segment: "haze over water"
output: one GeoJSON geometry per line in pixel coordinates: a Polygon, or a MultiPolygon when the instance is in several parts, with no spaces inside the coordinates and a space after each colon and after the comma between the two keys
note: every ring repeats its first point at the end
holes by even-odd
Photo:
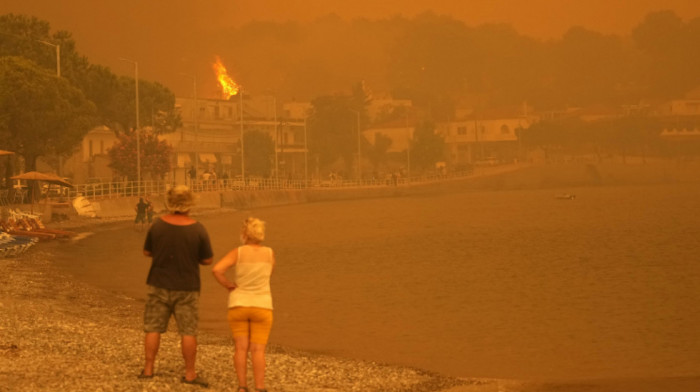
{"type": "MultiPolygon", "coordinates": [[[[576,188],[577,200],[554,200],[554,190],[487,191],[411,197],[304,204],[200,217],[211,233],[216,260],[237,244],[240,221],[251,213],[268,222],[268,245],[276,250],[278,264],[272,281],[276,316],[270,343],[342,356],[418,367],[456,376],[473,377],[560,379],[696,376],[700,355],[697,326],[700,322],[700,266],[697,262],[700,234],[697,218],[700,214],[700,184],[655,186],[576,188]]],[[[143,298],[149,261],[141,255],[144,233],[135,233],[129,225],[121,225],[73,244],[52,245],[58,266],[80,279],[130,297],[143,298]]],[[[228,334],[225,321],[225,292],[215,282],[206,267],[202,269],[202,328],[228,334]]]]}

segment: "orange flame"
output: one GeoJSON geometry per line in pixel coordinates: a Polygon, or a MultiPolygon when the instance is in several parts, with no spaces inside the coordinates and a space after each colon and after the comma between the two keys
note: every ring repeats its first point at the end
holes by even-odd
{"type": "Polygon", "coordinates": [[[213,68],[217,75],[217,78],[222,88],[222,95],[224,99],[228,99],[232,96],[237,94],[240,90],[240,86],[229,76],[225,67],[222,63],[219,57],[217,55],[216,60],[217,61],[213,64],[213,68]]]}

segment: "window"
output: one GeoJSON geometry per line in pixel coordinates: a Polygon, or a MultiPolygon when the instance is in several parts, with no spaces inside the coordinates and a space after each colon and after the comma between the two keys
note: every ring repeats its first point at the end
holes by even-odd
{"type": "Polygon", "coordinates": [[[461,126],[457,128],[457,134],[460,135],[466,135],[467,133],[467,128],[465,126],[461,126]]]}
{"type": "Polygon", "coordinates": [[[501,133],[504,134],[509,134],[510,132],[510,128],[505,124],[504,123],[501,127],[501,133]]]}

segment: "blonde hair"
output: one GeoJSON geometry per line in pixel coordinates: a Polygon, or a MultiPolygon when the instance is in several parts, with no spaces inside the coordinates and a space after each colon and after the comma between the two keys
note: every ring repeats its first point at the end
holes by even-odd
{"type": "Polygon", "coordinates": [[[167,191],[166,198],[166,205],[169,211],[176,213],[187,213],[195,203],[195,196],[187,186],[183,185],[177,185],[167,191]]]}
{"type": "Polygon", "coordinates": [[[259,243],[263,241],[265,237],[265,222],[257,218],[249,217],[243,222],[243,226],[241,232],[241,242],[244,243],[251,241],[257,243],[259,243]]]}

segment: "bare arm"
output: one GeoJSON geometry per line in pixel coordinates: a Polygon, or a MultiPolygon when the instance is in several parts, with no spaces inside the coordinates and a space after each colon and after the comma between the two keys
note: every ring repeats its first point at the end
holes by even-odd
{"type": "Polygon", "coordinates": [[[218,282],[220,284],[229,291],[235,290],[236,285],[230,282],[225,275],[226,271],[227,271],[237,262],[238,250],[234,249],[226,254],[223,258],[216,263],[212,269],[212,272],[215,278],[218,282]]]}

